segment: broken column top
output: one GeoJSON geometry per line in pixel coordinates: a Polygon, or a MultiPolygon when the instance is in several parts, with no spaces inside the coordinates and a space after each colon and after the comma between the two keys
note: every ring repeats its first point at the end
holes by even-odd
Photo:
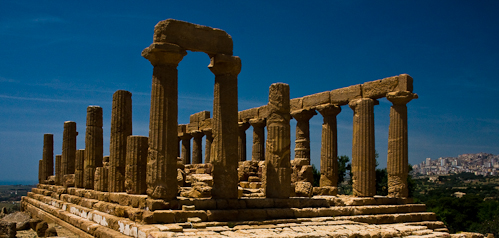
{"type": "Polygon", "coordinates": [[[231,36],[224,31],[223,30],[172,19],[168,19],[159,22],[155,25],[153,43],[168,43],[177,45],[187,50],[204,52],[211,56],[218,54],[233,55],[233,42],[231,36]]]}

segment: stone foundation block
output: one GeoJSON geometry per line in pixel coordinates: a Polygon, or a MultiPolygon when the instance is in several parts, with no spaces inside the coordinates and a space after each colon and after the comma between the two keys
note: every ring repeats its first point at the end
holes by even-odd
{"type": "Polygon", "coordinates": [[[237,220],[239,215],[237,210],[208,210],[207,213],[207,217],[208,221],[235,221],[237,220]]]}
{"type": "Polygon", "coordinates": [[[150,209],[148,210],[153,211],[164,209],[168,209],[168,205],[170,205],[163,200],[161,199],[155,199],[147,198],[146,201],[146,209],[150,209]]]}
{"type": "Polygon", "coordinates": [[[290,219],[295,218],[294,212],[292,209],[288,208],[274,208],[270,209],[266,209],[266,211],[268,218],[266,219],[290,219]]]}
{"type": "Polygon", "coordinates": [[[270,208],[274,207],[274,199],[265,198],[263,199],[245,199],[246,205],[246,207],[251,209],[260,208],[270,208]]]}

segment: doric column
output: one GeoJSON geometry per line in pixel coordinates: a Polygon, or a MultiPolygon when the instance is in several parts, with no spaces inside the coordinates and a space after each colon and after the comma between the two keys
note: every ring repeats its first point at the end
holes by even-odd
{"type": "Polygon", "coordinates": [[[246,161],[246,131],[249,127],[250,126],[249,122],[238,122],[238,155],[239,161],[246,161]]]}
{"type": "Polygon", "coordinates": [[[149,144],[147,164],[147,194],[153,198],[161,198],[169,200],[176,199],[177,193],[177,160],[178,140],[177,136],[178,112],[178,73],[177,68],[178,64],[187,53],[185,50],[174,44],[162,43],[163,44],[155,43],[143,50],[142,56],[149,60],[154,67],[153,71],[152,82],[150,118],[149,135],[149,144]]]}
{"type": "Polygon", "coordinates": [[[203,132],[199,131],[191,131],[191,134],[193,138],[192,155],[192,164],[201,164],[202,162],[202,144],[203,132]]]}
{"type": "Polygon", "coordinates": [[[97,167],[102,167],[103,153],[103,134],[102,125],[103,121],[102,112],[102,108],[98,106],[89,106],[87,109],[86,134],[85,139],[85,149],[84,172],[84,187],[87,189],[94,189],[94,181],[95,171],[97,167]]]}
{"type": "Polygon", "coordinates": [[[75,187],[79,188],[83,188],[84,180],[84,164],[85,150],[81,149],[76,151],[75,162],[75,187]]]}
{"type": "Polygon", "coordinates": [[[210,128],[208,129],[204,129],[203,132],[205,135],[205,159],[204,163],[207,164],[207,163],[211,163],[211,149],[213,140],[212,129],[210,128]]]}
{"type": "Polygon", "coordinates": [[[76,122],[66,121],[64,124],[63,136],[62,153],[61,170],[62,176],[69,174],[74,174],[75,168],[76,145],[76,138],[78,134],[76,130],[76,122]]]}
{"type": "Polygon", "coordinates": [[[38,183],[41,184],[42,184],[44,180],[43,181],[43,177],[45,177],[45,175],[43,169],[43,164],[44,162],[42,158],[40,161],[39,159],[38,175],[38,183]]]}
{"type": "Polygon", "coordinates": [[[353,121],[353,134],[352,151],[353,195],[361,197],[372,196],[376,195],[375,168],[375,157],[374,122],[374,107],[376,100],[368,98],[363,98],[350,101],[349,105],[354,112],[353,121]]]}
{"type": "Polygon", "coordinates": [[[180,136],[181,142],[181,154],[182,160],[184,164],[191,164],[191,151],[190,140],[192,137],[192,135],[188,133],[182,133],[184,134],[180,136]]]}
{"type": "Polygon", "coordinates": [[[257,161],[257,162],[266,160],[265,159],[265,130],[266,120],[263,118],[257,118],[253,119],[250,119],[249,122],[253,128],[253,135],[252,156],[252,161],[257,161]]]}
{"type": "Polygon", "coordinates": [[[113,95],[111,122],[110,147],[109,169],[108,174],[108,188],[109,192],[124,192],[125,169],[126,161],[126,153],[127,137],[132,134],[132,95],[130,92],[123,90],[118,90],[113,95]]]}
{"type": "Polygon", "coordinates": [[[43,152],[42,156],[44,171],[44,176],[43,181],[47,180],[49,176],[55,175],[54,174],[54,165],[53,144],[53,134],[44,134],[43,147],[43,152]]]}
{"type": "Polygon", "coordinates": [[[302,110],[292,111],[291,116],[297,121],[296,128],[295,153],[294,158],[302,158],[307,159],[309,165],[310,163],[310,138],[309,125],[309,121],[313,116],[317,114],[314,109],[300,109],[302,110]]]}
{"type": "Polygon", "coordinates": [[[208,67],[215,76],[212,128],[214,137],[212,146],[211,157],[213,181],[212,198],[219,198],[234,199],[238,198],[238,176],[237,172],[238,162],[238,146],[237,142],[238,120],[238,109],[237,76],[241,69],[241,62],[239,57],[220,54],[211,57],[211,61],[208,67]]]}
{"type": "Polygon", "coordinates": [[[147,189],[146,176],[146,170],[148,147],[148,138],[143,136],[129,136],[127,140],[126,166],[125,179],[124,185],[127,193],[132,194],[145,194],[147,189]]]}
{"type": "Polygon", "coordinates": [[[387,169],[388,177],[388,196],[393,197],[408,197],[408,184],[407,180],[408,172],[408,153],[407,108],[406,104],[412,100],[418,98],[418,95],[407,91],[401,91],[388,93],[386,97],[392,104],[390,111],[390,120],[388,142],[387,169]]]}
{"type": "Polygon", "coordinates": [[[62,179],[61,163],[61,159],[62,155],[56,155],[55,158],[55,185],[62,186],[63,178],[62,179]]]}
{"type": "Polygon", "coordinates": [[[328,186],[337,187],[338,179],[338,161],[337,138],[337,122],[336,117],[341,111],[341,107],[331,104],[327,104],[316,107],[316,109],[323,117],[322,131],[321,142],[321,157],[320,170],[321,174],[320,181],[320,187],[324,187],[328,186]]]}
{"type": "Polygon", "coordinates": [[[289,198],[291,191],[291,174],[290,151],[290,108],[289,85],[282,83],[275,83],[270,86],[269,93],[269,100],[267,108],[269,113],[267,119],[267,133],[268,131],[266,146],[263,188],[267,198],[289,198]]]}

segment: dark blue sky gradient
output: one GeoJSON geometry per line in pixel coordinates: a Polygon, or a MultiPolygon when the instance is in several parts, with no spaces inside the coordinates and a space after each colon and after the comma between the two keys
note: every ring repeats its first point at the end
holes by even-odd
{"type": "MultiPolygon", "coordinates": [[[[409,163],[416,164],[428,157],[434,158],[481,152],[499,154],[499,107],[496,102],[499,91],[499,26],[499,1],[318,1],[314,3],[299,1],[144,1],[124,1],[109,3],[105,1],[4,1],[0,3],[0,129],[0,180],[36,180],[44,133],[54,133],[55,154],[61,154],[63,122],[69,120],[78,122],[78,149],[84,148],[86,106],[101,105],[104,111],[104,154],[108,155],[112,92],[121,89],[132,91],[134,134],[148,136],[148,128],[152,67],[148,61],[140,56],[140,52],[152,43],[154,25],[161,20],[172,18],[223,29],[233,37],[234,54],[242,58],[242,70],[239,76],[239,111],[267,104],[268,88],[274,82],[289,83],[293,98],[406,73],[414,77],[414,91],[420,98],[409,103],[409,163]]],[[[214,76],[207,68],[209,57],[204,53],[190,52],[179,65],[179,123],[188,123],[190,114],[203,110],[212,110],[214,76]]],[[[376,144],[381,168],[385,167],[390,103],[383,98],[375,108],[376,144]]],[[[352,110],[344,105],[338,119],[339,154],[351,156],[352,110]]],[[[322,118],[316,115],[311,121],[312,162],[318,166],[320,158],[320,137],[322,118]]],[[[247,135],[250,144],[252,132],[249,128],[247,135]]]]}

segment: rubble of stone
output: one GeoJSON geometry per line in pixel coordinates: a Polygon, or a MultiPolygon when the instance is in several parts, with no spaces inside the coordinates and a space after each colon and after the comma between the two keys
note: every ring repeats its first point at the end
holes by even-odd
{"type": "MultiPolygon", "coordinates": [[[[170,19],[158,23],[154,30],[154,42],[141,53],[153,66],[149,137],[132,135],[131,92],[120,90],[113,95],[110,143],[110,156],[103,156],[103,109],[98,106],[88,106],[85,134],[85,150],[76,150],[75,145],[77,133],[75,122],[65,122],[62,155],[55,155],[55,171],[54,175],[53,134],[44,134],[43,158],[39,162],[39,185],[22,200],[22,209],[39,218],[56,222],[71,229],[82,237],[167,237],[206,236],[225,237],[242,236],[269,237],[322,237],[326,236],[349,237],[409,236],[448,237],[447,230],[432,212],[427,212],[425,204],[413,204],[407,193],[408,142],[407,137],[407,103],[418,96],[413,93],[413,79],[405,74],[296,98],[290,98],[290,85],[283,83],[272,84],[269,89],[268,104],[238,112],[237,79],[241,69],[241,59],[232,53],[232,37],[222,30],[170,19]],[[212,111],[201,111],[190,116],[188,124],[178,124],[178,77],[177,66],[189,50],[207,53],[210,58],[209,70],[214,74],[214,98],[212,111]],[[389,178],[387,197],[375,196],[374,106],[379,104],[377,100],[385,97],[391,102],[387,170],[389,178]],[[352,171],[353,175],[353,196],[337,195],[338,151],[337,116],[347,104],[353,111],[352,171]],[[315,116],[323,116],[321,139],[320,186],[313,187],[313,171],[310,159],[310,119],[315,116]],[[246,132],[251,126],[253,130],[251,158],[246,158],[246,132]],[[292,149],[290,120],[296,120],[296,138],[292,149]]],[[[38,223],[40,234],[47,227],[42,223],[38,223]]]]}

